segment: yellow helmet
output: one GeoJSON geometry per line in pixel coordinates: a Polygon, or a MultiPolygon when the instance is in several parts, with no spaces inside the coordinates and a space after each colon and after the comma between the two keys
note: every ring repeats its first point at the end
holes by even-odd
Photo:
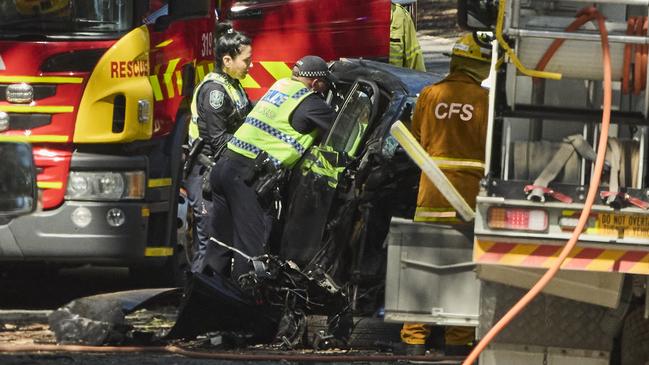
{"type": "Polygon", "coordinates": [[[64,10],[69,7],[70,0],[14,0],[15,5],[18,12],[23,15],[31,15],[46,14],[55,13],[59,11],[64,10]]]}
{"type": "Polygon", "coordinates": [[[458,56],[473,59],[485,62],[491,62],[491,48],[489,48],[487,42],[484,46],[479,44],[476,41],[473,34],[466,34],[457,41],[454,45],[452,51],[452,56],[458,56]]]}

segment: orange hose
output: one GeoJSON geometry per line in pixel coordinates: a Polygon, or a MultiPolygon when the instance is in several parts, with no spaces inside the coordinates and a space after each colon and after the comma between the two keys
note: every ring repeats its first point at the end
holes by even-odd
{"type": "MultiPolygon", "coordinates": [[[[645,44],[641,45],[642,53],[642,61],[640,69],[640,76],[633,76],[640,79],[640,89],[638,92],[639,95],[647,86],[647,54],[649,50],[649,46],[645,44]]],[[[642,29],[639,35],[643,36],[647,35],[647,28],[649,28],[649,20],[645,15],[642,19],[642,29]]]]}
{"type": "Polygon", "coordinates": [[[464,361],[462,365],[472,365],[478,358],[480,354],[496,336],[500,332],[542,291],[556,274],[564,261],[576,244],[578,239],[586,224],[599,187],[607,145],[612,99],[612,76],[610,52],[608,41],[608,35],[603,16],[597,11],[597,20],[601,37],[602,47],[602,55],[604,74],[604,94],[602,118],[602,128],[597,151],[597,156],[593,175],[586,200],[577,225],[571,237],[553,264],[537,283],[496,323],[476,346],[464,361]]]}
{"type": "MultiPolygon", "coordinates": [[[[635,49],[635,45],[630,43],[626,43],[624,50],[623,66],[622,79],[622,94],[629,94],[630,90],[630,86],[629,85],[630,81],[631,65],[631,57],[635,49]]],[[[627,27],[626,34],[629,35],[633,34],[635,27],[636,17],[630,17],[627,22],[627,27]]]]}
{"type": "MultiPolygon", "coordinates": [[[[645,44],[626,44],[624,51],[622,82],[622,94],[629,94],[631,91],[631,75],[633,75],[633,94],[638,95],[646,89],[647,65],[647,61],[649,50],[649,46],[645,44]],[[634,66],[632,71],[631,67],[631,58],[634,57],[634,66]]],[[[645,16],[643,17],[630,17],[627,22],[627,27],[626,34],[631,35],[642,36],[646,35],[649,27],[649,18],[645,16]]]]}
{"type": "MultiPolygon", "coordinates": [[[[596,9],[593,7],[588,7],[583,9],[577,14],[578,18],[573,21],[569,26],[563,30],[567,32],[572,32],[580,28],[584,24],[596,18],[596,9]]],[[[548,48],[542,57],[537,64],[536,69],[543,71],[556,52],[563,44],[565,41],[565,39],[555,39],[548,48]]],[[[538,82],[542,79],[539,78],[534,78],[534,81],[538,82]]]]}
{"type": "MultiPolygon", "coordinates": [[[[640,78],[642,74],[642,59],[643,45],[636,45],[635,60],[634,65],[633,86],[633,93],[636,95],[640,94],[642,85],[640,78]]],[[[644,21],[643,21],[642,17],[638,17],[635,24],[635,35],[641,35],[644,21]]]]}

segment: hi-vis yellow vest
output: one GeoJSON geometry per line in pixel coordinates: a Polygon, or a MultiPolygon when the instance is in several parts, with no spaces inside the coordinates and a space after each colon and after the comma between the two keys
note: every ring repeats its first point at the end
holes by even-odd
{"type": "Polygon", "coordinates": [[[277,81],[260,100],[246,118],[243,125],[237,130],[228,144],[228,148],[244,156],[254,159],[261,151],[265,151],[278,167],[292,167],[313,143],[317,130],[307,134],[301,134],[292,127],[289,122],[289,117],[303,99],[313,93],[302,83],[288,78],[277,81]]]}
{"type": "Polygon", "coordinates": [[[393,65],[404,67],[421,71],[426,71],[422,51],[418,42],[415,26],[411,17],[407,10],[400,5],[396,4],[391,4],[391,18],[389,63],[393,65]]]}
{"type": "Polygon", "coordinates": [[[191,122],[189,128],[189,138],[190,142],[193,141],[199,137],[197,99],[198,94],[201,88],[205,83],[212,82],[216,82],[223,86],[231,100],[232,100],[236,109],[240,110],[246,107],[248,103],[245,92],[241,85],[235,86],[227,80],[226,76],[213,72],[212,72],[207,74],[203,80],[195,87],[190,108],[192,116],[191,117],[191,122]]]}

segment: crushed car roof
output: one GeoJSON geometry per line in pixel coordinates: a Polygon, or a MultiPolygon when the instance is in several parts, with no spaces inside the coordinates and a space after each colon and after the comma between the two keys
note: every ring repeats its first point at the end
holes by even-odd
{"type": "Polygon", "coordinates": [[[440,81],[445,75],[429,72],[423,72],[396,66],[380,62],[361,59],[341,59],[338,61],[334,62],[331,68],[332,72],[342,80],[352,82],[358,77],[363,77],[373,81],[388,90],[400,89],[406,94],[410,96],[417,96],[423,87],[440,81]]]}

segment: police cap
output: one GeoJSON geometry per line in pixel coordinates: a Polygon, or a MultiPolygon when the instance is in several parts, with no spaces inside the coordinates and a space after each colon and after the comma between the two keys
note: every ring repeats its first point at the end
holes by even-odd
{"type": "Polygon", "coordinates": [[[311,78],[321,78],[325,79],[331,83],[334,83],[338,81],[338,78],[329,71],[327,64],[321,57],[315,56],[313,55],[303,56],[300,60],[298,60],[295,65],[298,70],[297,76],[311,78]]]}

